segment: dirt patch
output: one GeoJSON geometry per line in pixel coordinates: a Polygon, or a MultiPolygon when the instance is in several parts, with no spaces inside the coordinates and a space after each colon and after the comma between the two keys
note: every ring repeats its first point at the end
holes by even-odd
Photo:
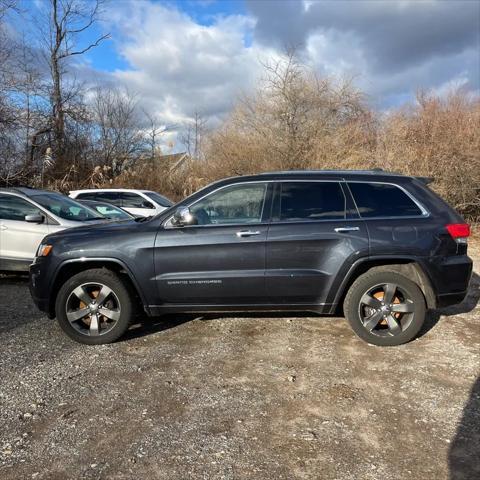
{"type": "Polygon", "coordinates": [[[32,478],[43,479],[134,479],[141,478],[164,479],[388,479],[411,478],[436,479],[480,478],[480,415],[480,308],[480,249],[477,241],[469,249],[477,264],[468,299],[460,306],[432,313],[420,338],[396,349],[369,346],[355,337],[344,319],[286,315],[174,316],[149,321],[130,332],[124,340],[109,346],[87,347],[73,343],[62,334],[57,324],[37,312],[30,301],[26,281],[21,278],[2,279],[0,290],[0,377],[0,478],[5,479],[32,478]]]}

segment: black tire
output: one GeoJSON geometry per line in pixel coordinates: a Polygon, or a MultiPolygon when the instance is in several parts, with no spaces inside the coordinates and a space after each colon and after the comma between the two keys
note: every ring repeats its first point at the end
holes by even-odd
{"type": "Polygon", "coordinates": [[[426,305],[424,296],[419,286],[404,276],[396,272],[374,269],[358,277],[350,287],[344,301],[344,312],[346,317],[355,333],[362,339],[371,344],[381,346],[394,346],[406,343],[413,339],[419,332],[424,322],[426,313],[426,305]],[[393,299],[388,302],[389,297],[393,299]]]}
{"type": "Polygon", "coordinates": [[[80,343],[91,345],[107,344],[115,341],[121,337],[129,327],[133,311],[133,301],[132,296],[124,282],[113,272],[103,268],[82,271],[68,279],[61,287],[56,300],[55,309],[58,322],[63,331],[71,338],[80,343]],[[107,295],[102,302],[98,302],[95,309],[96,298],[100,298],[102,294],[107,295]],[[71,319],[77,315],[83,314],[84,310],[89,312],[84,316],[76,320],[71,319]],[[85,293],[89,295],[91,302],[88,308],[85,293]],[[91,307],[95,311],[92,317],[91,307]],[[74,302],[79,303],[76,309],[74,302]],[[95,323],[91,322],[95,316],[95,323]],[[76,292],[80,292],[80,297],[76,292]]]}

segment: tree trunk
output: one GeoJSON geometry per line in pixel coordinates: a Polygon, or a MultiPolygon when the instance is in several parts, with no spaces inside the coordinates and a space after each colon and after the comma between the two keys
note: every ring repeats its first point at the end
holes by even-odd
{"type": "Polygon", "coordinates": [[[62,97],[60,61],[59,54],[63,39],[64,34],[61,23],[58,20],[58,0],[52,0],[52,7],[53,23],[55,30],[55,41],[51,53],[51,69],[53,88],[52,95],[54,146],[54,157],[58,166],[63,166],[64,142],[64,135],[65,131],[63,106],[62,97]]]}

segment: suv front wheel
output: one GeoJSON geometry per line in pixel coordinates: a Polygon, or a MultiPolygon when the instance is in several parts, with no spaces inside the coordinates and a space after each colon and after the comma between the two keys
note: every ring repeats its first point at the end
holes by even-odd
{"type": "Polygon", "coordinates": [[[56,300],[56,315],[60,326],[68,336],[80,343],[95,345],[113,342],[123,335],[130,323],[133,305],[131,296],[123,281],[113,272],[106,269],[91,269],[79,273],[71,277],[61,288],[56,300]]]}
{"type": "Polygon", "coordinates": [[[403,344],[411,340],[418,334],[425,320],[426,308],[424,296],[418,285],[399,273],[387,271],[370,271],[358,277],[349,289],[344,302],[344,313],[352,328],[359,337],[371,344],[382,346],[391,346],[403,344]]]}

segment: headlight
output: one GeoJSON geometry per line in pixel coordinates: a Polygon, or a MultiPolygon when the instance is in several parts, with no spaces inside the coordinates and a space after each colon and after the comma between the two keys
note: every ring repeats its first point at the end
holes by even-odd
{"type": "Polygon", "coordinates": [[[49,255],[50,254],[53,247],[52,245],[46,244],[41,244],[38,249],[37,252],[36,256],[39,257],[45,257],[49,255]]]}

